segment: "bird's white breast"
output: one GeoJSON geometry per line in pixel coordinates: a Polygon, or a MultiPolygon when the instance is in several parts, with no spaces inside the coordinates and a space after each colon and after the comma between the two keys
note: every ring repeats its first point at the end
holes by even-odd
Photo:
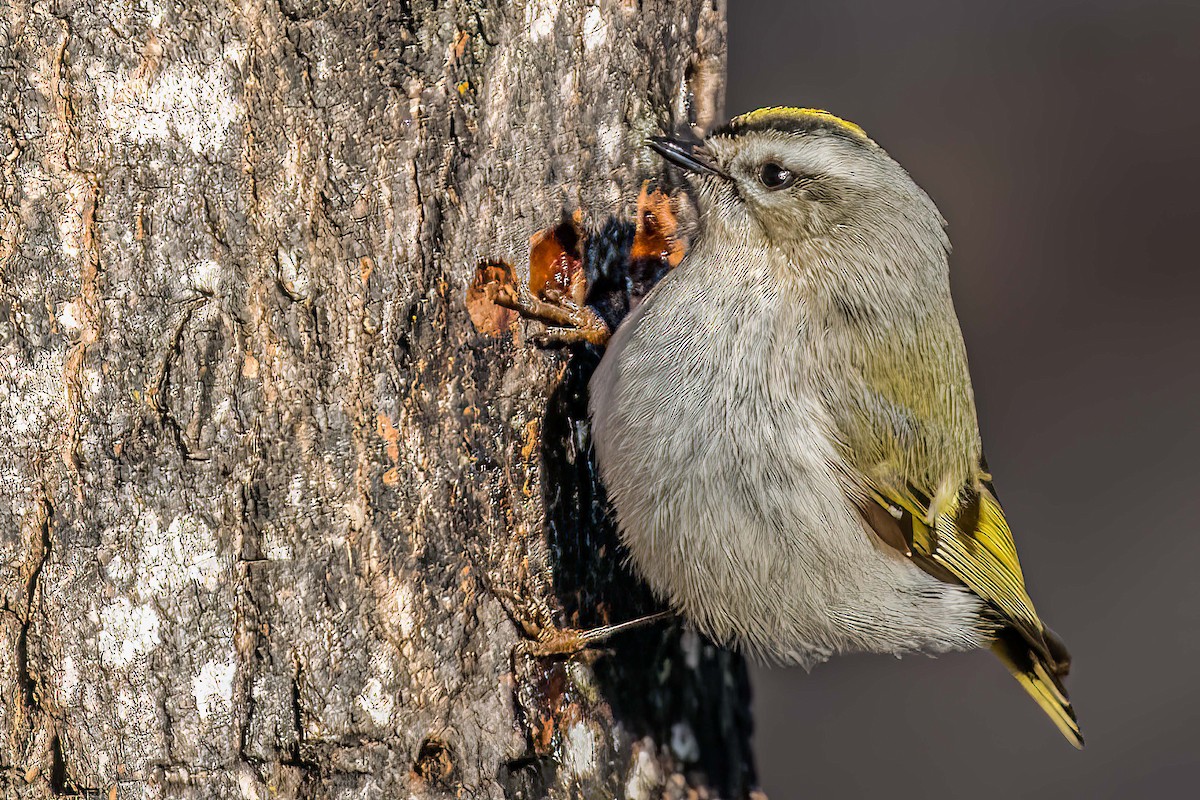
{"type": "Polygon", "coordinates": [[[810,665],[837,651],[941,651],[979,646],[979,601],[963,589],[937,581],[873,538],[840,485],[829,417],[805,374],[806,325],[800,300],[784,296],[763,255],[745,252],[719,258],[696,252],[666,278],[617,330],[590,384],[593,436],[599,467],[635,566],[652,587],[706,633],[722,641],[736,641],[759,656],[810,665]]]}

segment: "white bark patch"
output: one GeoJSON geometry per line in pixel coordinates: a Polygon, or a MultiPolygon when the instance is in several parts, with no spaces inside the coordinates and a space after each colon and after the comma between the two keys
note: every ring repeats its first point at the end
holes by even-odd
{"type": "Polygon", "coordinates": [[[252,768],[247,764],[239,764],[237,781],[240,793],[243,800],[264,800],[265,795],[261,788],[261,784],[254,773],[252,768]]]}
{"type": "Polygon", "coordinates": [[[140,656],[152,650],[160,644],[159,632],[160,622],[158,615],[149,604],[134,605],[128,598],[119,598],[100,610],[101,629],[99,635],[99,645],[101,660],[107,667],[125,668],[140,656]]]}
{"type": "Polygon", "coordinates": [[[624,132],[620,126],[609,123],[602,123],[597,129],[597,140],[604,155],[611,161],[615,160],[619,152],[623,139],[624,132]]]}
{"type": "Polygon", "coordinates": [[[568,73],[563,75],[560,84],[560,88],[563,102],[568,105],[578,102],[577,93],[576,77],[574,73],[568,73]]]}
{"type": "Polygon", "coordinates": [[[138,5],[148,13],[151,27],[157,29],[160,27],[165,16],[165,12],[163,6],[155,0],[141,0],[138,5]]]}
{"type": "Polygon", "coordinates": [[[580,721],[573,724],[567,729],[563,748],[562,763],[563,767],[568,774],[577,779],[591,774],[596,769],[596,754],[597,746],[595,733],[586,721],[580,721]]]}
{"type": "Polygon", "coordinates": [[[557,0],[533,0],[525,7],[525,20],[532,42],[538,42],[552,34],[559,12],[559,4],[557,0]]]}
{"type": "Polygon", "coordinates": [[[8,434],[20,437],[26,434],[41,432],[66,404],[66,390],[62,379],[65,349],[46,349],[33,352],[32,361],[12,352],[0,364],[0,421],[8,434]]]}
{"type": "Polygon", "coordinates": [[[94,368],[88,368],[83,371],[81,383],[83,391],[90,396],[94,397],[98,395],[103,385],[103,380],[101,372],[94,368]]]}
{"type": "Polygon", "coordinates": [[[407,584],[397,583],[393,595],[394,622],[402,637],[406,640],[412,636],[415,626],[415,618],[413,612],[415,598],[412,590],[407,584]]]}
{"type": "Polygon", "coordinates": [[[119,552],[111,558],[105,566],[105,573],[109,579],[115,583],[120,583],[132,580],[134,574],[133,569],[119,552]]]}
{"type": "Polygon", "coordinates": [[[304,508],[305,491],[305,483],[302,475],[296,473],[289,483],[288,500],[289,505],[294,509],[301,510],[304,508]]]}
{"type": "Polygon", "coordinates": [[[62,670],[59,677],[61,690],[64,700],[68,703],[73,703],[78,687],[78,673],[74,658],[70,656],[66,656],[63,660],[62,665],[62,670]]]}
{"type": "MultiPolygon", "coordinates": [[[[55,431],[66,417],[66,390],[63,378],[65,348],[46,348],[27,356],[23,353],[11,352],[0,358],[0,430],[5,439],[16,443],[11,452],[20,452],[20,447],[57,441],[55,431]]],[[[0,494],[10,499],[12,514],[22,517],[29,512],[34,486],[19,458],[0,459],[0,494]]],[[[5,554],[0,547],[0,557],[5,554]]]]}
{"type": "Polygon", "coordinates": [[[220,264],[210,259],[204,259],[195,265],[192,269],[189,276],[191,285],[196,289],[215,294],[219,293],[223,272],[220,264]]]}
{"type": "Polygon", "coordinates": [[[289,543],[283,539],[279,532],[272,530],[264,531],[262,548],[265,558],[272,561],[286,561],[293,559],[293,551],[289,543]]]}
{"type": "Polygon", "coordinates": [[[625,795],[628,800],[651,800],[665,781],[657,760],[651,754],[650,750],[654,743],[643,740],[646,746],[638,750],[625,787],[625,795]]]}
{"type": "Polygon", "coordinates": [[[585,16],[582,29],[585,52],[591,52],[604,45],[608,37],[609,27],[603,17],[601,10],[597,4],[589,8],[585,16]]]}
{"type": "Polygon", "coordinates": [[[375,724],[381,727],[387,726],[393,717],[395,706],[395,699],[385,691],[381,679],[372,676],[367,682],[363,690],[356,699],[358,706],[367,713],[375,724]]]}
{"type": "Polygon", "coordinates": [[[302,298],[307,298],[311,296],[312,288],[310,276],[296,256],[281,248],[277,253],[280,277],[291,293],[302,298]]]}
{"type": "MultiPolygon", "coordinates": [[[[130,530],[129,523],[106,528],[103,535],[106,550],[112,554],[105,563],[105,573],[109,580],[135,601],[148,601],[156,597],[171,602],[181,593],[193,586],[214,593],[231,578],[232,556],[218,553],[219,544],[215,532],[199,518],[189,514],[175,515],[165,527],[158,513],[154,509],[142,508],[130,530]]],[[[136,507],[136,499],[130,499],[130,505],[136,507]]]]}
{"type": "Polygon", "coordinates": [[[100,105],[108,129],[115,135],[140,144],[181,142],[197,154],[217,155],[232,125],[244,116],[244,106],[233,93],[224,73],[224,60],[198,69],[194,65],[182,64],[165,68],[155,76],[148,76],[143,70],[125,71],[114,80],[110,76],[94,75],[100,105]]]}
{"type": "Polygon", "coordinates": [[[140,517],[140,524],[134,535],[134,549],[138,556],[139,568],[136,573],[140,587],[148,594],[163,596],[174,595],[194,582],[209,592],[215,591],[226,574],[228,558],[218,557],[216,550],[217,544],[214,532],[198,518],[187,514],[176,516],[165,530],[161,529],[158,517],[153,511],[148,511],[140,517]]]}
{"type": "Polygon", "coordinates": [[[232,663],[207,662],[193,679],[192,685],[196,703],[197,713],[202,720],[208,721],[212,716],[219,715],[227,717],[232,706],[233,679],[236,673],[236,665],[232,663]]]}

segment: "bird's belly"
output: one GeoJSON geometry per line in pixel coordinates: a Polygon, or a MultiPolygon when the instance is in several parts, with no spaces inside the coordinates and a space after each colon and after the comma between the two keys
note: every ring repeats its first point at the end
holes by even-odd
{"type": "Polygon", "coordinates": [[[794,384],[772,383],[782,367],[775,359],[803,357],[769,335],[735,341],[707,336],[700,325],[669,324],[644,314],[630,330],[621,329],[592,382],[594,439],[601,472],[633,562],[650,586],[706,633],[721,641],[736,641],[760,657],[810,665],[839,650],[894,651],[961,649],[978,645],[979,603],[967,592],[934,579],[873,539],[839,484],[834,467],[838,459],[821,405],[794,384]]]}

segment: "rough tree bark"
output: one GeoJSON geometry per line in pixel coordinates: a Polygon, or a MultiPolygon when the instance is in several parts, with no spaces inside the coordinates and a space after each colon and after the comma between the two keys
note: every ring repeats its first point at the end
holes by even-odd
{"type": "Polygon", "coordinates": [[[535,660],[513,655],[520,634],[492,587],[543,600],[579,625],[631,616],[651,604],[624,568],[589,465],[581,402],[591,355],[538,352],[517,334],[491,339],[470,326],[462,298],[478,257],[503,254],[520,263],[530,233],[578,207],[590,224],[629,210],[643,177],[659,169],[641,145],[646,135],[719,115],[724,65],[723,0],[538,0],[530,3],[327,0],[93,2],[5,0],[0,15],[0,170],[0,793],[5,797],[619,797],[745,796],[753,783],[742,662],[673,626],[627,636],[602,659],[535,660]]]}

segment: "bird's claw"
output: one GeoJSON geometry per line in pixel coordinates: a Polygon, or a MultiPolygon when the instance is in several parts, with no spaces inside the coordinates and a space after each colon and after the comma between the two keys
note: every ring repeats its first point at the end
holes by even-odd
{"type": "Polygon", "coordinates": [[[537,658],[572,656],[588,651],[608,640],[613,635],[673,617],[674,613],[669,611],[657,612],[620,623],[587,629],[559,628],[553,621],[553,612],[547,603],[539,598],[521,597],[511,590],[501,586],[490,586],[491,591],[525,635],[526,639],[517,646],[520,653],[537,658]]]}
{"type": "Polygon", "coordinates": [[[543,291],[541,298],[532,295],[522,297],[513,285],[504,285],[497,288],[495,298],[497,304],[515,311],[523,318],[539,322],[547,326],[548,330],[530,337],[534,343],[543,347],[561,346],[577,343],[603,345],[612,334],[605,322],[590,307],[577,305],[556,289],[548,288],[543,291]]]}

